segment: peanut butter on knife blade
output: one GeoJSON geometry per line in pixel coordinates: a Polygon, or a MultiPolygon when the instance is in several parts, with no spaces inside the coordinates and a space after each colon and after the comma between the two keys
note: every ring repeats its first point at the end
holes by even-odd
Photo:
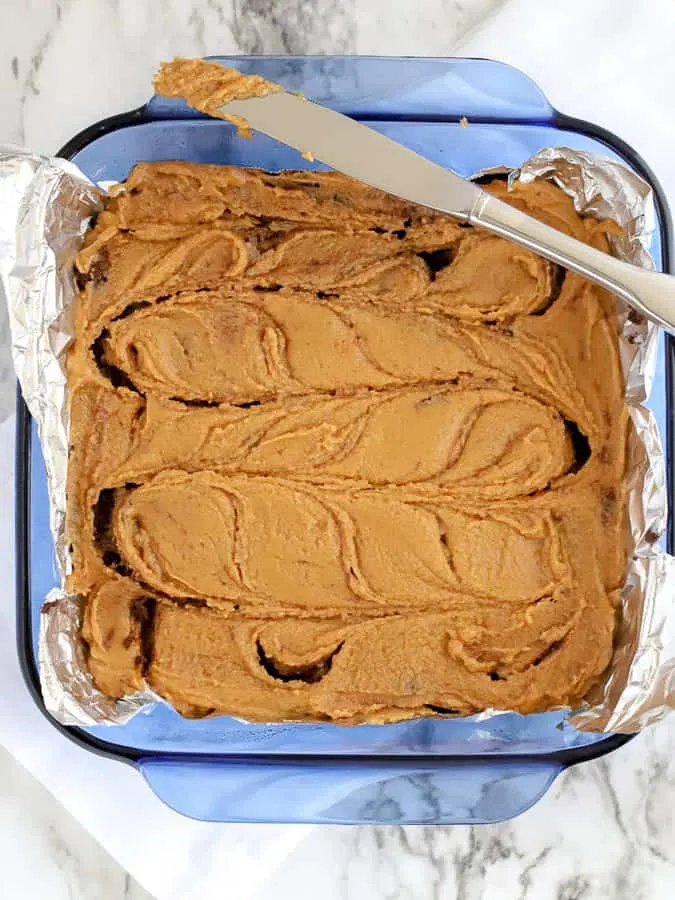
{"type": "Polygon", "coordinates": [[[154,88],[158,94],[172,98],[183,99],[192,107],[209,115],[227,120],[235,124],[239,135],[243,137],[251,137],[251,127],[243,117],[221,113],[219,107],[228,102],[238,99],[246,99],[280,91],[282,87],[266,80],[257,75],[248,75],[219,64],[197,59],[176,58],[172,61],[161,63],[160,68],[153,81],[154,88]]]}

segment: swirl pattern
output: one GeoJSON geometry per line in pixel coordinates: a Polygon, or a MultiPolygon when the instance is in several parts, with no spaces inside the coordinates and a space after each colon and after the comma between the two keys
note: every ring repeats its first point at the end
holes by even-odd
{"type": "MultiPolygon", "coordinates": [[[[69,369],[72,445],[69,466],[68,520],[73,566],[70,587],[88,598],[83,629],[92,672],[101,690],[118,697],[147,683],[186,716],[232,713],[254,720],[393,721],[422,715],[467,714],[492,706],[530,712],[579,701],[602,674],[611,658],[617,603],[625,566],[624,470],[627,423],[611,296],[520,249],[331,173],[280,173],[175,163],[138,165],[90,230],[77,263],[81,289],[69,369]]],[[[499,180],[489,190],[562,229],[606,250],[604,227],[578,217],[569,199],[548,182],[519,187],[510,194],[499,180]]]]}

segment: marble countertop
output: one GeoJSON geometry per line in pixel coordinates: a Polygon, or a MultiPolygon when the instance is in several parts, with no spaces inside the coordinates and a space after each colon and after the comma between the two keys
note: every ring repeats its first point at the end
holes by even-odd
{"type": "MultiPolygon", "coordinates": [[[[273,889],[275,900],[315,900],[319,889],[323,900],[538,900],[672,900],[675,877],[675,725],[659,724],[610,756],[566,771],[537,805],[511,822],[487,826],[323,827],[313,829],[284,860],[253,900],[263,900],[273,889]]],[[[5,839],[0,843],[0,866],[3,872],[2,897],[59,900],[147,900],[151,896],[132,879],[23,767],[0,748],[0,829],[5,839]]],[[[254,835],[266,826],[238,826],[254,835]]],[[[236,898],[243,896],[243,888],[224,894],[236,898]]]]}
{"type": "MultiPolygon", "coordinates": [[[[90,122],[147,100],[151,75],[158,61],[177,54],[349,52],[393,54],[450,55],[459,47],[505,58],[539,77],[566,111],[593,118],[632,138],[613,121],[604,121],[596,108],[618,114],[620,103],[612,89],[611,64],[597,66],[593,92],[583,91],[577,78],[555,80],[555,50],[545,52],[505,33],[500,16],[508,6],[526,6],[527,0],[349,0],[48,0],[30,3],[4,0],[0,17],[0,137],[49,154],[90,122]],[[482,45],[471,32],[493,22],[482,45]]],[[[311,830],[274,873],[263,892],[278,899],[312,900],[320,889],[323,900],[360,898],[550,900],[672,900],[675,883],[675,715],[606,758],[566,771],[537,806],[510,823],[477,827],[324,827],[311,830]]],[[[18,762],[0,749],[1,897],[46,898],[53,900],[141,900],[150,896],[18,762]]],[[[630,40],[639,17],[665,15],[669,0],[636,5],[597,0],[618,49],[630,40]]],[[[0,314],[0,419],[12,413],[14,387],[4,309],[0,314]]],[[[660,173],[668,189],[674,186],[668,163],[671,122],[645,137],[649,161],[664,160],[660,173]]],[[[659,80],[646,99],[653,114],[666,113],[673,56],[663,52],[659,80]]],[[[223,885],[223,896],[244,896],[243,887],[223,885]]],[[[558,12],[551,8],[549,32],[555,34],[558,12]]],[[[546,24],[550,9],[540,4],[538,17],[546,24]]],[[[595,33],[589,25],[583,40],[592,41],[595,33]]],[[[254,836],[256,826],[241,826],[254,836]]]]}

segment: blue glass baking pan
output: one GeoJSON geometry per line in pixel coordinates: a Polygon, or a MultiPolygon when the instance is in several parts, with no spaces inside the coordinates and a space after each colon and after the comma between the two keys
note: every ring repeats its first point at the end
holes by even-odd
{"type": "MultiPolygon", "coordinates": [[[[522,812],[538,799],[565,767],[600,756],[622,745],[630,736],[583,734],[564,722],[563,713],[405,722],[401,724],[351,727],[307,724],[250,725],[228,717],[194,721],[183,719],[162,703],[123,726],[55,727],[85,748],[133,764],[160,798],[182,814],[209,821],[368,823],[481,823],[502,820],[522,812]]],[[[641,158],[620,139],[595,126],[558,113],[531,79],[513,68],[488,60],[342,57],[236,57],[219,61],[276,81],[362,121],[432,159],[466,175],[494,165],[516,166],[540,148],[560,145],[596,152],[621,161],[652,183],[656,196],[658,223],[651,248],[658,269],[670,271],[672,233],[669,212],[660,187],[641,158]],[[462,116],[468,117],[470,127],[459,129],[462,116]]],[[[182,160],[261,167],[270,170],[317,167],[283,145],[257,133],[252,140],[240,139],[231,125],[203,117],[181,103],[154,97],[143,107],[97,123],[73,138],[61,152],[95,181],[123,180],[137,161],[182,160]]],[[[25,677],[36,703],[43,709],[39,686],[37,636],[40,605],[55,581],[45,470],[34,424],[19,397],[17,493],[18,649],[25,677]]],[[[651,405],[670,444],[673,343],[663,337],[651,405]]]]}

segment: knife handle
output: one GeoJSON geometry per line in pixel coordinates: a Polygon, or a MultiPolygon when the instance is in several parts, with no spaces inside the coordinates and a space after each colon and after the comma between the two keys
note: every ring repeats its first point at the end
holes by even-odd
{"type": "Polygon", "coordinates": [[[643,269],[615,258],[545,224],[483,191],[474,205],[469,217],[469,222],[501,236],[587,278],[620,297],[657,324],[675,333],[675,277],[643,269]]]}

